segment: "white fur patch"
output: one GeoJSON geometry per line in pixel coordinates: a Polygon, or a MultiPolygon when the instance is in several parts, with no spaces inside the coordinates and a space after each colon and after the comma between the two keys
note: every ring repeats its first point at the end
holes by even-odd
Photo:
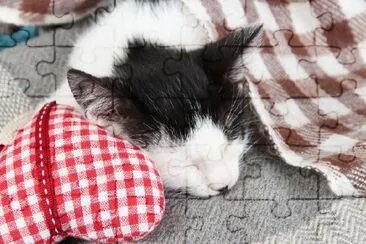
{"type": "Polygon", "coordinates": [[[248,146],[248,139],[242,140],[228,141],[221,128],[218,128],[210,119],[198,119],[197,126],[192,132],[187,140],[178,145],[170,141],[167,136],[163,136],[159,144],[151,147],[146,151],[156,164],[157,167],[164,180],[165,186],[176,189],[188,190],[189,193],[200,196],[218,195],[220,189],[226,187],[230,188],[238,181],[241,156],[246,150],[248,146]]]}

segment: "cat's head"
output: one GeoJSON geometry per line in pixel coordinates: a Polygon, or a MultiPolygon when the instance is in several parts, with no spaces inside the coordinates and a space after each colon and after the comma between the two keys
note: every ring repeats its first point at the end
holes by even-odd
{"type": "Polygon", "coordinates": [[[145,150],[156,163],[167,188],[186,189],[191,193],[199,196],[214,195],[233,186],[238,180],[241,157],[248,146],[249,134],[249,125],[252,118],[247,109],[249,101],[243,76],[245,69],[244,61],[248,47],[260,31],[261,26],[251,26],[232,33],[220,40],[190,51],[161,46],[136,40],[130,43],[127,58],[122,61],[116,60],[113,77],[96,77],[74,69],[68,70],[68,81],[75,98],[86,114],[94,120],[106,121],[112,125],[117,134],[123,134],[145,150]]]}

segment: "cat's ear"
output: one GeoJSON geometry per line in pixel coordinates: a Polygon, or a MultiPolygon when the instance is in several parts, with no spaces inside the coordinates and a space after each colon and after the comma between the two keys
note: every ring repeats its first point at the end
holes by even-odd
{"type": "Polygon", "coordinates": [[[263,32],[262,29],[262,24],[254,24],[247,27],[231,32],[225,37],[215,42],[206,44],[200,51],[200,59],[205,71],[211,79],[219,81],[225,80],[224,77],[232,77],[243,68],[244,64],[243,59],[245,59],[245,55],[252,49],[260,43],[263,32]]]}
{"type": "Polygon", "coordinates": [[[137,111],[132,99],[132,97],[128,90],[122,86],[120,81],[110,78],[99,78],[91,75],[79,70],[74,69],[70,69],[67,73],[68,82],[75,99],[87,115],[91,115],[95,118],[100,118],[112,121],[132,117],[137,111]]]}

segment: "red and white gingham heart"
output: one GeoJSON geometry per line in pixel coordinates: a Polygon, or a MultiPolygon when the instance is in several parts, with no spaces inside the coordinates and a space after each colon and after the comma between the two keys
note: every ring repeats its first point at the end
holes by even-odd
{"type": "Polygon", "coordinates": [[[38,243],[53,242],[70,235],[86,239],[109,242],[114,241],[130,241],[143,238],[157,226],[161,219],[165,209],[165,200],[162,182],[158,172],[151,161],[143,155],[139,148],[122,139],[111,136],[103,129],[87,121],[70,107],[57,104],[53,102],[45,105],[29,124],[19,130],[12,144],[0,148],[0,243],[38,243]]]}

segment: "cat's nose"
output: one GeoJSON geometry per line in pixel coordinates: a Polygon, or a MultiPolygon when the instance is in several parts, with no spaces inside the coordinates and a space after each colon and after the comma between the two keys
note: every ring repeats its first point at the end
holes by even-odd
{"type": "Polygon", "coordinates": [[[210,187],[211,188],[221,193],[222,193],[226,192],[229,188],[228,185],[221,184],[217,183],[219,184],[211,184],[209,185],[210,187]]]}
{"type": "Polygon", "coordinates": [[[230,189],[228,188],[230,187],[226,186],[224,187],[223,187],[217,190],[221,193],[219,194],[222,194],[228,191],[230,189]]]}

